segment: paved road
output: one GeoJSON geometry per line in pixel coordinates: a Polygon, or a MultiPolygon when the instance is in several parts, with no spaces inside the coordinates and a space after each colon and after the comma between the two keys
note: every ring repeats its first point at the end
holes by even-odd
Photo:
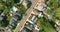
{"type": "Polygon", "coordinates": [[[0,29],[3,29],[4,31],[5,32],[9,32],[9,31],[2,27],[0,27],[0,29]]]}
{"type": "Polygon", "coordinates": [[[38,1],[36,0],[30,0],[32,3],[31,7],[27,10],[26,14],[28,15],[24,16],[23,17],[19,23],[19,26],[18,24],[14,32],[18,32],[22,30],[23,29],[27,19],[28,19],[31,14],[32,10],[33,12],[33,7],[35,7],[38,1]]]}

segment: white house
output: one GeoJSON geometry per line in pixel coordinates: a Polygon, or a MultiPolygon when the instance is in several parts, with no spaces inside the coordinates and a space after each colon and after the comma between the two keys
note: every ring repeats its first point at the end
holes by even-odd
{"type": "Polygon", "coordinates": [[[42,12],[38,12],[38,17],[43,17],[43,13],[42,12]]]}
{"type": "Polygon", "coordinates": [[[43,6],[39,3],[36,4],[38,5],[34,8],[37,9],[40,11],[43,11],[47,8],[43,8],[45,7],[43,6]]]}
{"type": "Polygon", "coordinates": [[[55,26],[57,31],[60,32],[60,20],[56,20],[55,22],[56,22],[55,26]]]}
{"type": "Polygon", "coordinates": [[[33,14],[29,17],[29,20],[35,23],[37,19],[37,15],[33,14]]]}
{"type": "Polygon", "coordinates": [[[35,24],[35,29],[39,31],[41,29],[36,25],[35,24]]]}
{"type": "Polygon", "coordinates": [[[19,9],[18,8],[17,9],[14,5],[10,10],[14,12],[15,12],[19,9]]]}

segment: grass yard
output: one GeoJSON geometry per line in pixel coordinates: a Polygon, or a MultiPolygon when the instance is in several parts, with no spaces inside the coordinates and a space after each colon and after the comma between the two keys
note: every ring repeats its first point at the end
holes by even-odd
{"type": "Polygon", "coordinates": [[[50,8],[51,7],[47,8],[45,12],[48,14],[50,14],[54,11],[50,8]]]}
{"type": "Polygon", "coordinates": [[[7,20],[10,21],[12,17],[10,15],[9,17],[8,15],[7,20]]]}
{"type": "Polygon", "coordinates": [[[45,15],[43,18],[39,18],[37,21],[41,23],[39,23],[41,28],[44,29],[45,32],[56,32],[54,28],[53,27],[45,17],[45,15]]]}
{"type": "Polygon", "coordinates": [[[22,5],[20,5],[20,10],[24,13],[28,10],[22,5]]]}
{"type": "Polygon", "coordinates": [[[55,11],[57,14],[60,13],[60,7],[55,10],[55,11]]]}

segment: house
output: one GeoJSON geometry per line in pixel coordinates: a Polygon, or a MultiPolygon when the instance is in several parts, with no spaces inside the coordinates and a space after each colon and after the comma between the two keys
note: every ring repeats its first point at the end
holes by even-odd
{"type": "Polygon", "coordinates": [[[2,21],[5,17],[6,19],[6,13],[4,11],[0,16],[0,21],[2,21]]]}
{"type": "Polygon", "coordinates": [[[40,28],[36,25],[34,25],[35,30],[38,30],[39,32],[40,28]]]}
{"type": "Polygon", "coordinates": [[[38,0],[38,2],[35,8],[36,9],[38,9],[40,11],[44,11],[46,9],[47,5],[45,4],[45,0],[38,0]]]}
{"type": "Polygon", "coordinates": [[[16,14],[20,17],[21,17],[23,13],[21,11],[17,11],[16,14]]]}
{"type": "Polygon", "coordinates": [[[43,12],[41,11],[38,12],[38,17],[43,17],[43,12]]]}
{"type": "Polygon", "coordinates": [[[9,24],[14,24],[15,23],[16,25],[17,21],[14,20],[12,19],[10,21],[9,24]],[[16,23],[15,22],[16,22],[16,23]]]}
{"type": "Polygon", "coordinates": [[[44,11],[46,8],[39,3],[38,2],[36,7],[34,8],[37,9],[40,11],[44,11]]]}
{"type": "Polygon", "coordinates": [[[4,20],[2,19],[4,18],[0,16],[0,21],[4,20]]]}
{"type": "Polygon", "coordinates": [[[19,16],[17,15],[13,16],[13,18],[16,18],[14,19],[19,20],[19,16]]]}
{"type": "Polygon", "coordinates": [[[37,18],[37,15],[31,14],[31,16],[29,18],[30,21],[35,22],[36,22],[37,18]]]}
{"type": "Polygon", "coordinates": [[[55,21],[58,26],[60,26],[60,20],[57,20],[55,21]]]}
{"type": "Polygon", "coordinates": [[[45,0],[38,0],[38,4],[39,2],[43,7],[47,7],[46,3],[45,5],[45,0]]]}
{"type": "Polygon", "coordinates": [[[28,22],[26,22],[25,27],[30,30],[32,30],[34,27],[34,25],[28,22]]]}
{"type": "Polygon", "coordinates": [[[60,20],[56,20],[55,22],[56,22],[55,26],[57,31],[60,32],[60,20]]]}
{"type": "Polygon", "coordinates": [[[19,20],[21,20],[22,15],[22,11],[20,14],[20,10],[19,12],[18,10],[14,16],[12,16],[12,18],[9,23],[9,25],[5,28],[9,30],[10,30],[14,28],[17,24],[19,20]]]}
{"type": "Polygon", "coordinates": [[[17,9],[14,5],[10,10],[13,12],[15,12],[19,9],[18,8],[17,9]]]}
{"type": "Polygon", "coordinates": [[[30,30],[25,27],[24,27],[22,31],[23,32],[32,32],[32,30],[30,30]]]}
{"type": "Polygon", "coordinates": [[[38,31],[41,29],[34,23],[33,24],[28,21],[29,22],[26,22],[25,26],[27,29],[32,30],[34,29],[38,31]]]}
{"type": "Polygon", "coordinates": [[[8,14],[4,12],[0,15],[3,17],[4,17],[8,14]]]}
{"type": "Polygon", "coordinates": [[[17,21],[15,21],[12,19],[11,19],[8,26],[6,28],[7,30],[11,30],[12,29],[17,25],[17,21]]]}

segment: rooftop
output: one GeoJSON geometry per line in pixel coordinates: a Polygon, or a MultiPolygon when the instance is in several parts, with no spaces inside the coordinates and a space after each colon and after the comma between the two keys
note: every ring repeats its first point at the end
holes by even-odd
{"type": "Polygon", "coordinates": [[[11,11],[15,12],[19,9],[18,8],[17,9],[14,5],[11,9],[11,11]]]}

